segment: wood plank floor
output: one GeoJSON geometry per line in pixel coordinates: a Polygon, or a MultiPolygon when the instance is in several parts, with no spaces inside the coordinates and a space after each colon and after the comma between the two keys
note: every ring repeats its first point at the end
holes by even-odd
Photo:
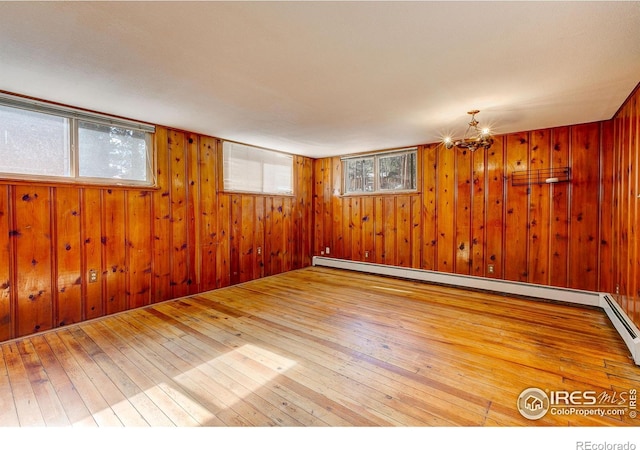
{"type": "Polygon", "coordinates": [[[311,267],[183,299],[172,301],[0,344],[0,425],[15,427],[48,426],[152,427],[237,426],[581,426],[640,426],[627,412],[622,416],[547,415],[536,422],[522,417],[515,406],[519,395],[526,387],[555,391],[627,392],[640,386],[640,368],[634,365],[630,354],[603,312],[569,305],[532,301],[324,268],[311,267]]]}

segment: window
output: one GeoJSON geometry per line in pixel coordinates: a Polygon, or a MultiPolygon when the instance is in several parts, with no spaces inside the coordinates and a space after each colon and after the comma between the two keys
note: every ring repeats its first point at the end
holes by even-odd
{"type": "Polygon", "coordinates": [[[0,176],[7,178],[59,180],[116,185],[141,185],[148,186],[153,184],[153,158],[151,152],[151,134],[156,130],[152,126],[39,102],[0,94],[0,176]]]}
{"type": "Polygon", "coordinates": [[[417,153],[415,148],[397,151],[361,156],[343,158],[344,194],[359,193],[380,193],[398,191],[407,191],[416,190],[416,183],[417,153]]]}
{"type": "Polygon", "coordinates": [[[223,146],[223,169],[224,191],[230,191],[285,195],[293,195],[293,156],[286,154],[241,144],[224,141],[223,146]]]}

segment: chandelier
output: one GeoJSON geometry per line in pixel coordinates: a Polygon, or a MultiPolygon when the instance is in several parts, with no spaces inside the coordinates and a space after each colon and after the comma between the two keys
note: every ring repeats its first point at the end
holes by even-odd
{"type": "Polygon", "coordinates": [[[490,148],[494,141],[489,132],[489,128],[479,129],[478,126],[479,122],[475,119],[475,115],[481,111],[478,110],[473,110],[468,112],[471,116],[471,120],[468,125],[469,125],[462,139],[457,140],[453,140],[449,137],[444,139],[444,144],[447,149],[453,148],[454,146],[463,149],[467,149],[472,152],[473,152],[479,148],[483,148],[486,150],[490,148]]]}

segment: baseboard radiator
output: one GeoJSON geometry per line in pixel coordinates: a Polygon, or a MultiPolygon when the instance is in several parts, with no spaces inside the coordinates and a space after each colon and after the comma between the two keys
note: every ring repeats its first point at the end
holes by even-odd
{"type": "Polygon", "coordinates": [[[314,266],[334,268],[388,276],[445,285],[454,287],[480,290],[544,300],[549,300],[601,308],[607,315],[629,349],[636,364],[640,366],[640,332],[610,294],[526,283],[438,272],[419,269],[409,268],[315,256],[312,262],[314,266]]]}

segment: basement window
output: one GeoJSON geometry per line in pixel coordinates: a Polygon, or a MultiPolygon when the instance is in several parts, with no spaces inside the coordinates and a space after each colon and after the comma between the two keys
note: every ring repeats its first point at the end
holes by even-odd
{"type": "Polygon", "coordinates": [[[390,193],[401,191],[415,191],[417,183],[417,148],[412,148],[388,152],[347,157],[342,158],[343,166],[343,190],[344,194],[390,193]]]}
{"type": "Polygon", "coordinates": [[[223,170],[224,190],[233,192],[286,195],[293,195],[293,159],[292,155],[227,141],[223,141],[223,170]]]}
{"type": "Polygon", "coordinates": [[[57,181],[107,185],[154,186],[153,158],[151,148],[151,134],[156,131],[153,126],[107,116],[8,95],[0,94],[0,174],[2,178],[36,181],[57,181]]]}

